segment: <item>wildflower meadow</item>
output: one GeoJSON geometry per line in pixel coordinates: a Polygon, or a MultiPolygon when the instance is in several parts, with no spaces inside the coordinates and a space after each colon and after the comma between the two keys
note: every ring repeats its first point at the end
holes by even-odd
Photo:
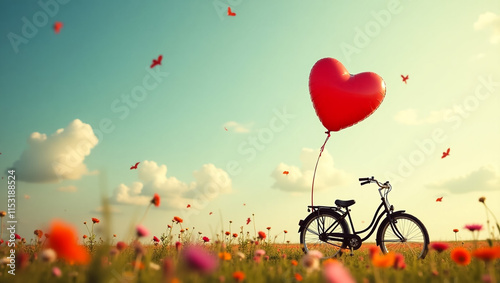
{"type": "MultiPolygon", "coordinates": [[[[375,243],[366,243],[351,256],[347,250],[341,256],[328,257],[329,250],[311,250],[305,254],[293,235],[287,230],[276,232],[270,227],[266,227],[256,233],[245,227],[231,228],[232,221],[226,224],[227,229],[213,235],[197,233],[180,217],[173,215],[171,221],[161,224],[165,226],[165,232],[160,235],[151,235],[147,227],[137,224],[131,237],[121,238],[115,234],[101,235],[95,233],[95,226],[107,224],[105,219],[92,218],[81,223],[69,223],[59,220],[53,220],[48,230],[35,229],[32,235],[14,235],[14,240],[0,240],[0,282],[217,282],[322,282],[339,283],[362,282],[475,282],[495,283],[500,277],[500,244],[498,222],[494,223],[492,231],[487,240],[430,242],[428,255],[423,259],[418,259],[408,250],[390,251],[384,255],[375,243]],[[76,225],[85,225],[88,234],[77,235],[76,225]],[[278,234],[284,237],[278,241],[278,234]]],[[[450,233],[472,233],[475,239],[484,226],[477,224],[465,224],[464,227],[450,229],[450,233]]],[[[146,210],[145,218],[150,206],[160,206],[160,198],[155,194],[146,210]]],[[[480,198],[480,202],[486,206],[485,198],[480,198]]],[[[2,220],[7,213],[1,211],[2,220]]],[[[247,223],[254,220],[248,218],[247,223]]]]}

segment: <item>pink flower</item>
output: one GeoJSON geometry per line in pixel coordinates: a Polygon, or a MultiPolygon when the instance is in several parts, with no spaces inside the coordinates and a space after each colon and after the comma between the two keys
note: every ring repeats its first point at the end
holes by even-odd
{"type": "Polygon", "coordinates": [[[137,225],[136,229],[136,233],[138,237],[144,237],[148,235],[149,233],[149,232],[145,227],[141,225],[137,225]]]}
{"type": "Polygon", "coordinates": [[[312,257],[315,258],[320,259],[324,256],[323,255],[320,251],[316,250],[310,250],[307,254],[312,257]]]}
{"type": "Polygon", "coordinates": [[[183,259],[190,268],[199,272],[206,274],[212,273],[218,266],[218,260],[216,256],[211,254],[201,247],[197,246],[190,246],[185,248],[182,256],[183,259]]]}
{"type": "Polygon", "coordinates": [[[323,275],[325,279],[326,282],[331,283],[355,283],[355,281],[347,268],[345,268],[341,262],[334,260],[332,260],[324,263],[323,275]]]}
{"type": "Polygon", "coordinates": [[[264,250],[260,249],[259,249],[255,251],[254,255],[258,257],[261,257],[265,255],[266,253],[264,250]]]}
{"type": "Polygon", "coordinates": [[[62,271],[57,267],[53,267],[52,270],[52,274],[56,277],[61,277],[62,273],[62,271]]]}
{"type": "Polygon", "coordinates": [[[480,224],[467,224],[469,225],[465,225],[465,228],[472,232],[474,231],[478,231],[482,230],[482,227],[484,227],[480,224]]]}
{"type": "Polygon", "coordinates": [[[434,242],[430,244],[430,247],[440,253],[444,251],[449,248],[449,245],[447,243],[441,242],[434,242]]]}

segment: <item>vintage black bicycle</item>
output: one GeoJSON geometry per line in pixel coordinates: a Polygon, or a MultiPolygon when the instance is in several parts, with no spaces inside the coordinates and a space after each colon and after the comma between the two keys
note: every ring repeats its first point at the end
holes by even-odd
{"type": "Polygon", "coordinates": [[[341,255],[344,250],[350,250],[350,254],[353,255],[353,250],[359,249],[364,241],[368,239],[375,231],[378,225],[376,237],[376,243],[385,254],[391,251],[399,252],[408,250],[418,258],[424,259],[428,251],[429,239],[428,233],[422,222],[414,216],[406,213],[405,210],[394,211],[394,206],[389,203],[388,195],[392,188],[388,180],[382,184],[373,177],[369,178],[359,178],[361,185],[376,183],[379,187],[378,191],[381,197],[381,202],[369,226],[361,231],[355,231],[349,207],[355,204],[355,200],[335,200],[335,207],[327,206],[308,206],[308,211],[312,211],[305,219],[299,221],[300,242],[306,254],[309,250],[321,250],[327,258],[341,255]],[[369,232],[364,238],[359,237],[364,232],[369,232]],[[380,220],[385,216],[379,226],[380,220]]]}

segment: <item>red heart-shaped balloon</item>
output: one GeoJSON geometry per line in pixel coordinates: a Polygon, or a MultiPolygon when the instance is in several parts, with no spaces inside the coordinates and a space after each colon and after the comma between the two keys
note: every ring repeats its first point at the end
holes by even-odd
{"type": "Polygon", "coordinates": [[[311,71],[309,79],[309,89],[312,101],[317,115],[324,126],[330,131],[337,131],[353,125],[361,121],[373,113],[379,106],[384,99],[386,90],[385,83],[381,77],[372,72],[367,72],[354,75],[349,74],[345,67],[338,60],[331,58],[323,58],[315,63],[311,71]]]}

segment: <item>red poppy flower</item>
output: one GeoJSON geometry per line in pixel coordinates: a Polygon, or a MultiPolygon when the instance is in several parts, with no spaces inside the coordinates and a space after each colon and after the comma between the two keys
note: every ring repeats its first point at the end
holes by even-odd
{"type": "Polygon", "coordinates": [[[394,265],[394,269],[405,269],[406,267],[406,265],[403,254],[397,253],[395,259],[394,265]]]}
{"type": "Polygon", "coordinates": [[[299,273],[295,273],[294,276],[295,279],[299,282],[300,282],[304,279],[303,278],[299,273]]]}
{"type": "Polygon", "coordinates": [[[211,240],[207,237],[205,236],[202,238],[205,243],[210,241],[211,240]]]}
{"type": "Polygon", "coordinates": [[[179,250],[181,249],[182,245],[182,243],[178,241],[175,243],[175,246],[178,251],[179,250]]]}
{"type": "Polygon", "coordinates": [[[34,233],[38,238],[39,239],[43,236],[43,232],[40,230],[38,229],[34,231],[34,233]]]}
{"type": "Polygon", "coordinates": [[[458,231],[459,233],[459,229],[453,229],[453,232],[457,233],[458,231]]]}
{"type": "Polygon", "coordinates": [[[270,227],[265,228],[268,230],[269,230],[272,228],[270,227]]]}
{"type": "Polygon", "coordinates": [[[99,223],[100,221],[100,220],[96,218],[92,218],[92,221],[95,225],[95,223],[99,223]]]}
{"type": "Polygon", "coordinates": [[[227,232],[226,230],[225,235],[229,236],[231,234],[228,230],[227,232]]]}
{"type": "Polygon", "coordinates": [[[119,241],[118,243],[117,241],[116,248],[120,251],[124,250],[127,246],[127,244],[125,242],[121,241],[119,241]]]}
{"type": "Polygon", "coordinates": [[[472,255],[475,257],[480,259],[484,261],[491,261],[500,258],[500,246],[495,246],[497,247],[488,247],[480,248],[474,251],[473,251],[472,255]]]}
{"type": "Polygon", "coordinates": [[[155,205],[157,208],[160,204],[160,196],[156,193],[155,193],[151,201],[151,203],[155,205]]]}
{"type": "Polygon", "coordinates": [[[449,248],[449,245],[447,243],[441,242],[434,242],[430,244],[430,247],[435,250],[439,252],[442,252],[449,248]]]}
{"type": "Polygon", "coordinates": [[[249,218],[247,218],[246,222],[247,226],[251,221],[251,219],[249,218]]]}
{"type": "Polygon", "coordinates": [[[87,235],[83,235],[83,239],[86,239],[88,236],[87,235]]]}
{"type": "Polygon", "coordinates": [[[264,240],[266,237],[266,233],[261,231],[258,232],[258,237],[262,240],[264,240]]]}
{"type": "Polygon", "coordinates": [[[71,263],[72,262],[79,264],[86,264],[90,261],[90,257],[87,251],[84,247],[78,245],[76,234],[77,236],[76,230],[74,227],[61,221],[56,220],[51,223],[50,231],[49,246],[57,253],[58,257],[63,259],[71,263]]]}
{"type": "Polygon", "coordinates": [[[240,282],[244,280],[245,278],[245,273],[241,271],[235,271],[232,275],[233,279],[234,279],[238,282],[240,282]]]}
{"type": "Polygon", "coordinates": [[[175,216],[173,220],[178,223],[182,223],[183,221],[183,219],[177,216],[175,216]]]}
{"type": "Polygon", "coordinates": [[[471,256],[470,254],[465,248],[461,247],[457,247],[452,250],[450,255],[453,261],[455,261],[457,264],[465,266],[469,264],[471,260],[471,256]]]}
{"type": "Polygon", "coordinates": [[[160,242],[160,241],[155,235],[153,238],[154,243],[155,242],[160,242]]]}
{"type": "Polygon", "coordinates": [[[231,235],[235,238],[239,236],[238,235],[237,233],[233,233],[233,235],[231,235]]]}

